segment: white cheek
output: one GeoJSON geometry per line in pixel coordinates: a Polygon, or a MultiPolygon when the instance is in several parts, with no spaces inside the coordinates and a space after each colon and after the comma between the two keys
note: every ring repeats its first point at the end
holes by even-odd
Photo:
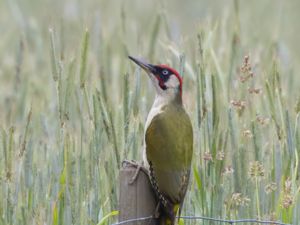
{"type": "Polygon", "coordinates": [[[177,88],[179,85],[180,84],[178,79],[175,75],[171,75],[167,82],[165,84],[167,88],[177,88]]]}

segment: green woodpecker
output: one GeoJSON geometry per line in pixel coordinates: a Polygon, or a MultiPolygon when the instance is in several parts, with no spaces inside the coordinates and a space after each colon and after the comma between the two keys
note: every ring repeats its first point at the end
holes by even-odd
{"type": "Polygon", "coordinates": [[[180,215],[181,210],[188,185],[190,175],[191,163],[193,152],[193,131],[190,119],[183,106],[182,99],[182,79],[177,71],[165,65],[153,65],[129,56],[129,58],[145,70],[153,84],[156,94],[155,100],[146,120],[143,158],[143,162],[148,172],[152,186],[157,196],[160,205],[158,210],[159,216],[158,220],[160,225],[174,225],[177,213],[180,215]]]}

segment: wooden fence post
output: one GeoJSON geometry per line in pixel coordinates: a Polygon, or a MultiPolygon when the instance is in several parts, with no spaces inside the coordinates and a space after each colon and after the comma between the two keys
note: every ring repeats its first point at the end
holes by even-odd
{"type": "MultiPolygon", "coordinates": [[[[131,184],[130,183],[131,178],[134,176],[136,169],[135,167],[127,163],[123,163],[119,176],[120,183],[119,204],[119,222],[126,220],[151,216],[153,215],[155,210],[156,204],[155,196],[150,183],[148,176],[141,170],[138,175],[136,180],[131,184]]],[[[147,219],[149,220],[138,221],[134,222],[126,223],[126,225],[156,225],[155,219],[147,219]]]]}

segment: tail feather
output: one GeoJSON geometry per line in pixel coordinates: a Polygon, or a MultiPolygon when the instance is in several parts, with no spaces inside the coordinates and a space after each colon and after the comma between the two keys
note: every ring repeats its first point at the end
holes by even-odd
{"type": "Polygon", "coordinates": [[[158,225],[175,225],[176,217],[177,213],[179,209],[179,205],[177,204],[175,205],[171,205],[173,206],[168,207],[168,209],[164,207],[161,207],[158,220],[158,225]]]}
{"type": "Polygon", "coordinates": [[[165,213],[162,213],[158,219],[159,223],[158,221],[158,225],[175,225],[175,216],[173,217],[171,217],[165,213]]]}

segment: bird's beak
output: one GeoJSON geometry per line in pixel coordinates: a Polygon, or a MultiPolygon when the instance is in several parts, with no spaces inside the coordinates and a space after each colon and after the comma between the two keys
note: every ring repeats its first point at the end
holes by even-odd
{"type": "Polygon", "coordinates": [[[155,66],[145,62],[146,61],[144,61],[140,59],[135,58],[131,56],[128,56],[130,60],[131,59],[133,61],[147,72],[150,73],[154,74],[156,73],[156,69],[155,66]]]}

